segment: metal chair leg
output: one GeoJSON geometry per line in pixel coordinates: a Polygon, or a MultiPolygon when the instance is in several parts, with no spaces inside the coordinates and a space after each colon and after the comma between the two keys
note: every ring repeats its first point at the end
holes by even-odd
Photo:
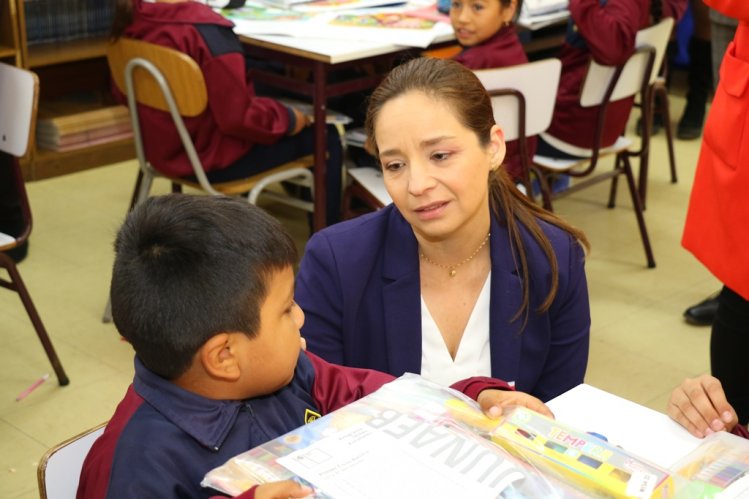
{"type": "MultiPolygon", "coordinates": [[[[551,188],[546,175],[544,171],[540,168],[536,167],[531,168],[535,174],[538,181],[540,193],[541,193],[542,203],[543,208],[550,212],[554,212],[553,211],[551,188]]],[[[528,192],[532,192],[532,190],[528,192]]]]}
{"type": "Polygon", "coordinates": [[[649,239],[643,213],[641,201],[638,193],[631,166],[628,157],[622,157],[623,165],[623,174],[625,175],[632,199],[633,207],[635,212],[640,233],[646,255],[648,268],[655,268],[656,265],[649,239]]]}
{"type": "Polygon", "coordinates": [[[64,386],[69,384],[69,379],[66,374],[43,324],[13,260],[5,254],[0,253],[0,262],[7,270],[10,277],[10,284],[9,288],[17,292],[35,329],[37,335],[43,347],[57,377],[59,385],[64,386]]]}
{"type": "Polygon", "coordinates": [[[661,97],[661,112],[663,119],[668,151],[671,177],[671,183],[678,183],[676,164],[674,148],[674,138],[673,127],[670,118],[670,108],[668,98],[668,89],[664,86],[656,86],[656,91],[661,97]]]}
{"type": "MultiPolygon", "coordinates": [[[[614,208],[616,204],[616,199],[618,187],[618,179],[619,175],[614,175],[611,180],[610,191],[609,195],[608,208],[614,208]]],[[[619,154],[616,157],[614,166],[615,170],[620,169],[620,163],[621,159],[619,154]]]]}

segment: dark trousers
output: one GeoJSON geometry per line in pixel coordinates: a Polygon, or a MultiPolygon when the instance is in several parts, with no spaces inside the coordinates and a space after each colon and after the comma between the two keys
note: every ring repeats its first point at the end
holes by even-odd
{"type": "MultiPolygon", "coordinates": [[[[307,127],[295,136],[285,136],[277,143],[270,145],[255,144],[247,154],[228,167],[221,170],[211,172],[207,175],[210,182],[223,182],[246,177],[259,173],[314,152],[314,132],[312,127],[307,127]]],[[[340,221],[342,181],[342,148],[339,134],[335,127],[328,125],[327,130],[327,154],[325,182],[326,210],[326,224],[330,225],[340,221]]]]}
{"type": "MultiPolygon", "coordinates": [[[[9,155],[4,153],[0,153],[0,232],[16,237],[20,235],[23,230],[25,225],[21,208],[19,194],[16,187],[16,180],[12,164],[13,158],[9,155]]],[[[7,254],[17,262],[21,260],[26,256],[27,248],[27,243],[23,245],[8,251],[7,254]]]]}
{"type": "Polygon", "coordinates": [[[710,348],[711,366],[712,374],[720,380],[725,391],[727,399],[737,412],[740,423],[746,425],[749,421],[749,353],[749,302],[724,285],[718,297],[719,304],[712,328],[710,348]]]}

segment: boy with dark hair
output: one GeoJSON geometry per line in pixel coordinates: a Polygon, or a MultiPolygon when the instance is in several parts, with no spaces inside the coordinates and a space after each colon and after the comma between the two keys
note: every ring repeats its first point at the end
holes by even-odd
{"type": "MultiPolygon", "coordinates": [[[[116,256],[111,286],[112,314],[119,332],[132,344],[136,352],[134,381],[100,438],[95,442],[84,463],[78,493],[78,498],[208,497],[215,493],[198,485],[206,472],[233,457],[372,392],[394,377],[380,372],[334,366],[300,349],[303,312],[295,303],[293,266],[297,257],[294,243],[280,224],[258,208],[238,199],[198,196],[172,195],[148,199],[128,216],[115,241],[116,256]]],[[[532,396],[511,390],[504,382],[488,378],[472,378],[454,385],[477,400],[488,415],[497,416],[505,404],[520,404],[550,415],[546,406],[532,396]]],[[[304,497],[312,491],[292,481],[261,485],[246,492],[242,498],[304,497]]]]}

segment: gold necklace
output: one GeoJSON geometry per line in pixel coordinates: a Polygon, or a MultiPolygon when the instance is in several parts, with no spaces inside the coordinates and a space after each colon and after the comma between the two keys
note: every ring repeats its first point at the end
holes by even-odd
{"type": "Polygon", "coordinates": [[[436,262],[427,257],[424,253],[420,251],[420,257],[428,263],[433,265],[447,270],[450,277],[454,277],[457,273],[457,268],[471,261],[486,244],[488,241],[490,236],[489,232],[481,243],[471,255],[462,261],[457,264],[453,265],[444,265],[436,262]]]}

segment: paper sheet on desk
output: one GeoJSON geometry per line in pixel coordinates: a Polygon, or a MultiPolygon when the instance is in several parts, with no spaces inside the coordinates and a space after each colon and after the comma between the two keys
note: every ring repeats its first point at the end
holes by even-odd
{"type": "Polygon", "coordinates": [[[236,25],[235,32],[245,35],[283,35],[293,37],[349,41],[354,40],[379,42],[385,40],[398,45],[426,48],[438,37],[453,36],[451,24],[426,20],[421,17],[409,16],[406,11],[414,7],[387,8],[383,9],[365,9],[354,11],[321,13],[312,16],[308,13],[275,9],[249,2],[243,8],[222,12],[236,25]]]}
{"type": "Polygon", "coordinates": [[[609,442],[663,467],[668,468],[678,460],[696,448],[703,441],[692,436],[684,429],[664,414],[586,384],[582,384],[546,403],[557,419],[585,431],[598,433],[607,437],[609,442]]]}

